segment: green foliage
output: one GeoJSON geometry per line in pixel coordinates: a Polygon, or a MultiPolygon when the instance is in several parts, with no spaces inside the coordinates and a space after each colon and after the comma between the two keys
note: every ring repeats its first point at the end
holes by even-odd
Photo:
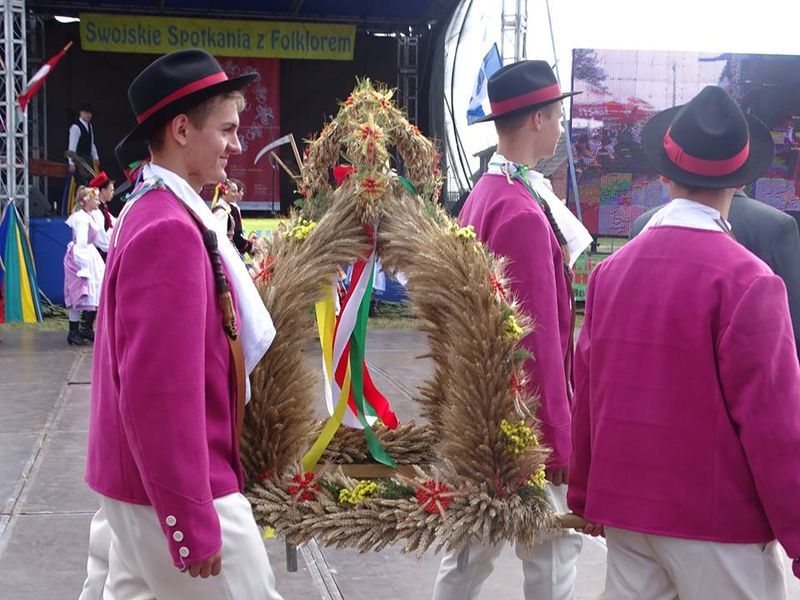
{"type": "Polygon", "coordinates": [[[413,487],[402,483],[393,479],[386,479],[379,481],[377,495],[382,498],[389,499],[407,499],[411,498],[415,495],[415,491],[413,487]]]}
{"type": "Polygon", "coordinates": [[[341,490],[345,489],[345,486],[335,482],[323,477],[318,479],[319,486],[327,491],[334,500],[338,501],[341,490]]]}
{"type": "Polygon", "coordinates": [[[533,484],[526,483],[518,489],[517,493],[525,504],[532,504],[542,497],[544,493],[543,489],[533,484]]]}

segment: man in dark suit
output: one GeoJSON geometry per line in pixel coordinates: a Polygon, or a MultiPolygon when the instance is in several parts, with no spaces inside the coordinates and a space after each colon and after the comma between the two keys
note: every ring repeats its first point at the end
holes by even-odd
{"type": "MultiPolygon", "coordinates": [[[[737,191],[733,196],[728,217],[734,237],[746,248],[766,263],[784,282],[786,286],[796,345],[800,356],[800,234],[796,220],[791,216],[764,203],[750,198],[743,191],[737,191]]],[[[629,235],[630,239],[638,235],[653,215],[663,207],[659,206],[651,209],[640,216],[633,224],[629,235]]]]}

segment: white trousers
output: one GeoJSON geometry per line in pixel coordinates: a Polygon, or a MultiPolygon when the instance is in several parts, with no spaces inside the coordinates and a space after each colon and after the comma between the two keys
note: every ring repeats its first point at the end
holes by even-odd
{"type": "Polygon", "coordinates": [[[601,599],[606,600],[703,600],[715,599],[736,600],[784,600],[786,596],[784,574],[777,541],[764,544],[743,544],[710,542],[644,534],[606,526],[605,530],[608,548],[606,586],[601,599]]]}
{"type": "MultiPolygon", "coordinates": [[[[577,562],[583,543],[582,535],[572,531],[565,535],[540,544],[530,549],[518,545],[515,552],[522,562],[524,579],[524,599],[529,600],[567,600],[573,598],[577,569],[577,562]]],[[[433,591],[433,600],[476,600],[484,582],[492,572],[495,561],[503,549],[504,544],[488,545],[474,543],[469,546],[469,558],[465,573],[457,570],[458,553],[446,553],[442,560],[433,591]]],[[[566,485],[554,486],[548,484],[548,492],[555,512],[566,512],[566,485]]]]}
{"type": "Polygon", "coordinates": [[[219,576],[205,578],[193,578],[175,567],[157,516],[152,507],[132,504],[103,497],[102,504],[112,531],[108,576],[104,591],[103,600],[281,600],[258,527],[254,520],[250,504],[242,494],[234,493],[214,500],[222,532],[222,570],[219,576]]]}
{"type": "Polygon", "coordinates": [[[102,600],[105,583],[108,573],[108,564],[112,533],[104,509],[100,508],[93,517],[90,525],[88,558],[87,565],[87,576],[78,600],[102,600]]]}

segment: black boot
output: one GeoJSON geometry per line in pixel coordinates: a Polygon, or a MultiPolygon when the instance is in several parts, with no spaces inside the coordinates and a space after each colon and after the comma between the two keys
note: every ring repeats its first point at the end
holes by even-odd
{"type": "Polygon", "coordinates": [[[94,329],[93,329],[96,316],[96,311],[82,311],[79,331],[81,336],[90,342],[94,342],[94,329]]]}
{"type": "Polygon", "coordinates": [[[70,328],[67,340],[69,345],[78,345],[80,346],[85,345],[89,342],[80,334],[80,323],[76,321],[69,321],[69,328],[70,328]]]}

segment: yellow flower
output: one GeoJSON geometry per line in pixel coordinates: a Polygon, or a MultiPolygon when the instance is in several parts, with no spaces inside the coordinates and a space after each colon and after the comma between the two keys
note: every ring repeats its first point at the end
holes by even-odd
{"type": "Polygon", "coordinates": [[[340,490],[338,501],[340,503],[344,503],[355,504],[364,501],[366,498],[374,496],[377,491],[378,487],[376,482],[367,480],[359,482],[352,490],[346,488],[340,490]]]}
{"type": "Polygon", "coordinates": [[[478,239],[472,224],[465,227],[460,227],[456,221],[451,221],[447,228],[447,233],[465,241],[470,241],[478,239]]]}
{"type": "Polygon", "coordinates": [[[456,234],[458,238],[468,241],[471,240],[475,240],[477,236],[472,225],[465,227],[459,228],[456,234]]]}
{"type": "Polygon", "coordinates": [[[288,233],[289,237],[293,238],[300,241],[306,238],[316,226],[316,222],[303,219],[294,224],[288,233]]]}
{"type": "Polygon", "coordinates": [[[532,476],[529,481],[531,484],[541,490],[545,489],[546,483],[546,478],[545,469],[544,465],[539,465],[539,467],[535,473],[532,476]]]}
{"type": "Polygon", "coordinates": [[[507,439],[507,447],[512,454],[517,455],[539,444],[537,436],[533,432],[531,428],[523,420],[519,420],[516,424],[503,419],[500,424],[500,429],[507,439]]]}
{"type": "Polygon", "coordinates": [[[509,340],[516,341],[520,340],[524,332],[524,331],[520,326],[513,314],[509,314],[505,319],[504,328],[504,337],[509,340]]]}

